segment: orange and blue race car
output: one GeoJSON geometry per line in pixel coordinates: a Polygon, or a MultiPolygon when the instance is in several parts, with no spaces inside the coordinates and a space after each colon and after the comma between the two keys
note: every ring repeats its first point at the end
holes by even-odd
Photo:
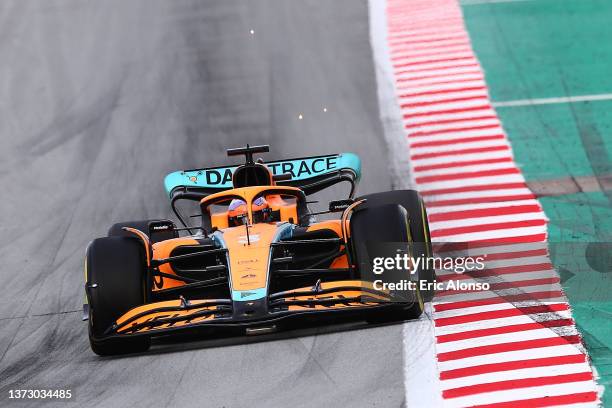
{"type": "MultiPolygon", "coordinates": [[[[425,208],[419,194],[412,190],[399,190],[354,197],[361,170],[360,160],[355,154],[345,153],[269,162],[254,159],[252,155],[269,151],[269,146],[248,146],[227,151],[229,156],[245,156],[245,164],[236,166],[178,171],[166,176],[165,185],[174,212],[183,227],[179,228],[171,220],[152,220],[117,223],[111,227],[107,237],[94,239],[87,248],[85,264],[85,291],[84,320],[88,320],[89,337],[92,350],[101,356],[146,351],[150,346],[152,337],[191,332],[224,331],[235,334],[258,334],[311,324],[354,321],[387,322],[418,318],[433,293],[417,284],[406,290],[384,284],[372,267],[376,259],[392,258],[400,253],[431,257],[431,245],[425,208]],[[329,202],[328,211],[312,212],[307,197],[339,183],[349,183],[348,198],[329,202]],[[195,207],[194,214],[185,214],[185,207],[195,207]]],[[[434,281],[434,270],[421,267],[399,268],[393,272],[407,282],[434,281]]]]}

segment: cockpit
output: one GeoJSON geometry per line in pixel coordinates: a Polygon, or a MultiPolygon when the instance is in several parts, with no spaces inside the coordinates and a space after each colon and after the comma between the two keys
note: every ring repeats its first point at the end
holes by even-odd
{"type": "Polygon", "coordinates": [[[296,188],[269,186],[262,186],[258,188],[240,188],[227,192],[215,194],[202,199],[200,204],[204,223],[212,228],[222,229],[247,224],[287,222],[299,224],[301,219],[307,212],[305,196],[302,191],[296,188]]]}

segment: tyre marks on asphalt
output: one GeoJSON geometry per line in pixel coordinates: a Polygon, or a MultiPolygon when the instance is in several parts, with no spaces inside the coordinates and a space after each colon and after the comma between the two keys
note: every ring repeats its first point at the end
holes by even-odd
{"type": "Polygon", "coordinates": [[[559,277],[549,260],[546,242],[546,218],[539,203],[514,162],[510,144],[489,99],[483,71],[472,50],[457,0],[387,0],[387,38],[397,97],[408,142],[413,181],[421,192],[428,207],[432,239],[440,243],[470,242],[469,250],[459,250],[451,245],[441,249],[452,255],[485,256],[485,270],[469,273],[439,271],[439,282],[489,283],[490,290],[441,290],[434,301],[434,311],[437,363],[444,406],[543,406],[577,404],[597,405],[598,397],[594,376],[560,284],[559,277]]]}
{"type": "Polygon", "coordinates": [[[391,187],[377,108],[365,4],[346,0],[334,2],[269,0],[262,1],[168,1],[42,2],[20,0],[3,2],[0,12],[0,53],[5,60],[0,75],[0,143],[0,177],[4,193],[0,211],[4,215],[0,243],[2,290],[0,297],[0,372],[0,406],[14,405],[8,399],[8,389],[71,388],[76,398],[66,403],[78,406],[271,406],[314,406],[323,404],[361,406],[400,406],[403,397],[401,327],[389,326],[344,332],[328,328],[266,337],[221,339],[194,338],[189,342],[158,342],[148,354],[101,360],[88,349],[86,325],[77,313],[38,315],[78,310],[83,302],[83,254],[87,243],[117,221],[172,216],[162,184],[165,173],[178,169],[228,164],[224,148],[259,143],[272,144],[268,160],[350,150],[362,156],[365,172],[359,188],[362,195],[391,187]]]}

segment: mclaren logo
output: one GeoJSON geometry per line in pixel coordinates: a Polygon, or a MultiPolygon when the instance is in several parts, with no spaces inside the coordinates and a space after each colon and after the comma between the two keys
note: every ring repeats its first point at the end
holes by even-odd
{"type": "Polygon", "coordinates": [[[241,298],[243,298],[256,294],[256,292],[252,292],[244,291],[242,292],[241,293],[241,298]]]}

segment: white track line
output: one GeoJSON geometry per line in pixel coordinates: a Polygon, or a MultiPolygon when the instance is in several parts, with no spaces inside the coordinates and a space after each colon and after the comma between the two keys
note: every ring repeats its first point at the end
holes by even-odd
{"type": "MultiPolygon", "coordinates": [[[[437,349],[439,353],[449,352],[477,347],[493,345],[513,341],[517,342],[522,341],[534,340],[548,338],[555,338],[559,337],[556,333],[548,328],[541,328],[543,329],[521,331],[513,333],[506,333],[498,335],[486,336],[452,342],[438,344],[437,349]]],[[[565,335],[576,335],[577,331],[574,327],[565,335]]],[[[442,386],[445,388],[452,388],[452,386],[448,386],[445,381],[442,386]]]]}
{"type": "MultiPolygon", "coordinates": [[[[537,306],[540,304],[533,301],[531,302],[522,302],[521,304],[507,303],[499,303],[484,305],[478,305],[469,307],[440,311],[436,312],[436,317],[441,318],[452,317],[485,312],[512,309],[519,307],[537,306]]],[[[458,340],[442,343],[445,344],[456,344],[465,340],[458,340]]],[[[562,303],[560,302],[549,302],[551,303],[546,303],[546,305],[562,303]]],[[[483,337],[492,337],[494,336],[488,335],[483,337]]],[[[466,347],[469,347],[469,343],[467,343],[466,347]]]]}
{"type": "MultiPolygon", "coordinates": [[[[526,324],[533,323],[535,318],[539,321],[561,319],[567,319],[571,318],[571,311],[567,310],[551,313],[540,313],[528,315],[520,315],[472,322],[464,324],[460,324],[437,327],[436,334],[443,335],[461,333],[468,331],[506,327],[511,325],[526,324]]],[[[512,342],[511,336],[501,343],[512,342]]],[[[456,360],[442,361],[438,364],[445,363],[449,363],[452,361],[457,361],[462,359],[456,360]]],[[[533,359],[538,356],[532,356],[533,359]]],[[[500,310],[503,307],[499,306],[500,310]]],[[[474,357],[466,357],[469,358],[476,358],[474,357]]],[[[469,367],[469,364],[464,365],[469,367]]]]}
{"type": "MultiPolygon", "coordinates": [[[[567,383],[524,388],[507,390],[495,392],[491,392],[473,395],[447,400],[445,402],[445,407],[462,407],[483,404],[490,404],[533,398],[543,398],[594,391],[593,381],[584,381],[567,383]]],[[[593,402],[590,406],[597,406],[593,402]]]]}
{"type": "MultiPolygon", "coordinates": [[[[545,224],[540,226],[536,226],[504,229],[484,231],[466,233],[440,236],[435,237],[433,241],[440,242],[476,242],[480,240],[499,240],[507,238],[527,236],[539,234],[545,234],[547,230],[545,224]]],[[[432,234],[435,234],[432,229],[432,234]]]]}
{"type": "Polygon", "coordinates": [[[461,0],[460,3],[463,6],[481,5],[486,4],[512,3],[519,3],[523,2],[534,1],[535,0],[461,0]]]}
{"type": "MultiPolygon", "coordinates": [[[[536,293],[545,291],[548,292],[559,291],[561,288],[559,284],[550,284],[546,284],[529,286],[504,290],[495,292],[489,291],[484,291],[468,293],[463,293],[445,296],[437,299],[437,304],[451,304],[463,301],[473,301],[511,295],[536,293]]],[[[554,298],[555,302],[564,302],[567,300],[564,299],[557,301],[557,298],[554,298]]],[[[530,322],[531,318],[527,318],[526,322],[530,322]]],[[[458,331],[465,331],[463,328],[458,331]]],[[[547,299],[547,301],[551,301],[552,299],[547,299]]],[[[440,331],[445,328],[440,328],[440,331]]],[[[475,327],[477,326],[473,325],[471,326],[475,327]]]]}
{"type": "Polygon", "coordinates": [[[612,100],[612,93],[605,93],[603,94],[599,94],[576,96],[545,98],[526,99],[522,100],[507,101],[493,102],[492,105],[497,108],[514,107],[554,104],[583,102],[612,100]]]}
{"type": "Polygon", "coordinates": [[[537,358],[543,358],[570,355],[575,355],[581,353],[580,349],[574,344],[564,344],[559,346],[543,347],[538,350],[538,355],[534,357],[532,349],[519,350],[510,352],[498,353],[493,361],[490,355],[478,356],[467,358],[462,360],[453,360],[439,363],[441,371],[447,371],[455,369],[492,363],[499,362],[506,362],[526,360],[537,358]]]}
{"type": "MultiPolygon", "coordinates": [[[[453,175],[468,172],[482,171],[489,170],[516,170],[516,166],[511,162],[507,162],[494,163],[490,164],[472,165],[467,165],[463,167],[451,167],[444,169],[437,169],[422,171],[415,172],[418,178],[422,177],[426,177],[434,175],[453,175]]],[[[428,210],[428,214],[432,214],[432,212],[428,210]]]]}
{"type": "Polygon", "coordinates": [[[460,205],[433,207],[428,208],[427,211],[430,217],[435,214],[443,214],[451,212],[470,210],[480,209],[503,208],[508,208],[521,205],[539,205],[538,201],[534,199],[530,199],[526,200],[502,201],[487,203],[472,203],[460,205]]]}
{"type": "Polygon", "coordinates": [[[532,193],[528,188],[511,188],[509,189],[503,189],[487,190],[467,192],[455,193],[439,194],[434,197],[424,196],[425,203],[447,200],[466,198],[474,199],[474,201],[482,197],[517,196],[522,196],[532,193]]]}
{"type": "Polygon", "coordinates": [[[525,378],[536,378],[545,376],[569,374],[587,372],[590,370],[588,363],[584,362],[582,363],[567,364],[556,366],[552,366],[528,368],[498,372],[459,378],[445,381],[444,385],[446,389],[467,386],[489,382],[513,380],[517,380],[525,378]]]}

